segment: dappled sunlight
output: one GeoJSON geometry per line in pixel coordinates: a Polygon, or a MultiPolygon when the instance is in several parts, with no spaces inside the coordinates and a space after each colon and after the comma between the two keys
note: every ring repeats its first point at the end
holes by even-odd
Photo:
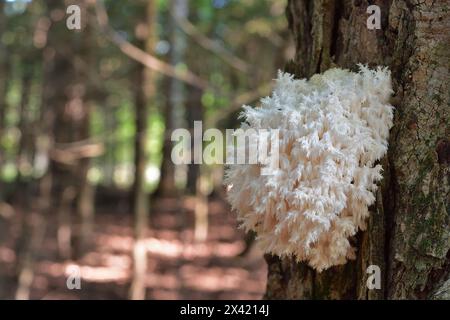
{"type": "Polygon", "coordinates": [[[151,238],[149,239],[145,239],[146,248],[148,253],[155,255],[159,255],[164,257],[175,258],[193,259],[205,257],[234,257],[243,249],[242,242],[230,243],[215,243],[211,244],[201,243],[192,243],[184,244],[180,241],[176,240],[169,241],[156,239],[157,238],[151,238]]]}
{"type": "Polygon", "coordinates": [[[157,290],[163,289],[164,290],[172,290],[176,291],[180,288],[180,284],[179,280],[175,274],[149,274],[146,278],[146,283],[147,287],[157,290]]]}
{"type": "Polygon", "coordinates": [[[183,246],[181,243],[177,242],[161,240],[156,239],[152,238],[153,239],[148,239],[144,240],[147,252],[154,254],[160,255],[165,257],[176,258],[182,255],[183,250],[183,246]]]}
{"type": "Polygon", "coordinates": [[[63,277],[65,274],[66,264],[64,263],[48,261],[42,261],[36,265],[36,273],[41,274],[55,278],[59,277],[63,277]]]}
{"type": "Polygon", "coordinates": [[[294,46],[285,35],[287,26],[283,11],[287,0],[251,1],[206,1],[196,3],[183,0],[103,1],[84,1],[83,5],[64,1],[24,0],[0,1],[0,132],[0,299],[188,299],[260,298],[264,289],[266,266],[261,253],[238,227],[238,223],[227,202],[223,183],[225,146],[222,151],[214,146],[226,140],[209,134],[240,126],[237,114],[242,106],[257,103],[260,97],[270,93],[275,72],[282,66],[287,47],[294,46]],[[189,152],[182,150],[183,163],[177,163],[175,134],[180,130],[187,134],[181,146],[191,145],[189,152]]]}
{"type": "Polygon", "coordinates": [[[242,285],[242,279],[248,277],[248,271],[234,268],[204,268],[188,265],[181,267],[180,273],[187,287],[191,287],[197,290],[213,291],[222,290],[230,290],[238,288],[242,285]]]}
{"type": "Polygon", "coordinates": [[[131,259],[129,255],[125,254],[114,253],[114,254],[95,252],[91,252],[84,256],[81,262],[87,265],[94,266],[99,265],[115,267],[120,268],[131,268],[131,259]]]}
{"type": "MultiPolygon", "coordinates": [[[[221,299],[260,299],[265,288],[266,266],[261,252],[254,246],[246,257],[237,257],[245,247],[244,234],[234,227],[236,222],[223,202],[210,202],[210,206],[215,208],[210,218],[209,233],[206,242],[193,242],[193,215],[186,207],[188,223],[182,230],[178,230],[176,223],[178,213],[173,203],[165,199],[154,204],[160,211],[154,211],[152,228],[147,230],[143,243],[147,254],[147,272],[144,279],[148,299],[202,299],[206,298],[221,299]]],[[[43,242],[46,249],[44,254],[35,263],[31,297],[37,299],[96,299],[105,296],[117,298],[126,296],[132,276],[132,264],[133,234],[129,217],[123,217],[114,213],[102,212],[95,218],[102,223],[95,229],[93,246],[91,250],[76,260],[58,260],[57,255],[57,246],[53,238],[57,230],[50,227],[43,242]],[[67,290],[66,281],[74,269],[79,271],[81,290],[67,290]]],[[[11,247],[0,246],[0,262],[11,269],[17,258],[11,247]]],[[[52,216],[48,222],[52,224],[52,216]]]]}
{"type": "Polygon", "coordinates": [[[16,261],[16,256],[15,252],[11,249],[3,246],[0,246],[0,262],[3,263],[12,263],[16,261]]]}
{"type": "Polygon", "coordinates": [[[126,236],[104,235],[99,235],[96,239],[97,244],[101,246],[105,247],[112,251],[112,250],[116,251],[127,252],[131,251],[133,243],[133,239],[131,236],[127,237],[126,236]]]}
{"type": "Polygon", "coordinates": [[[121,268],[108,266],[109,267],[99,267],[81,266],[80,268],[82,281],[85,280],[91,282],[108,282],[112,281],[117,282],[125,281],[129,279],[130,273],[128,269],[121,268]]]}

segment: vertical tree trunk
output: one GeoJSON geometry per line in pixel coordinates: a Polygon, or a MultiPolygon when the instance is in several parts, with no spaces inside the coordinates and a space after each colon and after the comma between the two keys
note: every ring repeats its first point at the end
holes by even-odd
{"type": "Polygon", "coordinates": [[[77,216],[80,222],[79,225],[77,249],[77,256],[80,257],[88,251],[92,243],[92,238],[94,230],[94,218],[95,210],[94,206],[95,190],[95,186],[91,184],[88,178],[88,171],[90,167],[90,159],[86,158],[80,160],[79,170],[80,178],[77,194],[77,201],[76,206],[77,216]]]}
{"type": "MultiPolygon", "coordinates": [[[[115,187],[114,176],[116,165],[116,142],[112,139],[108,139],[105,144],[105,156],[104,175],[105,179],[104,184],[109,188],[115,187]]],[[[116,132],[117,128],[117,122],[115,113],[116,109],[115,105],[105,105],[108,111],[105,115],[105,131],[110,132],[116,132]]],[[[106,102],[103,103],[106,104],[106,102]]]]}
{"type": "Polygon", "coordinates": [[[19,127],[20,133],[19,145],[17,153],[17,161],[18,169],[17,182],[21,182],[23,176],[22,172],[31,167],[31,155],[33,147],[33,141],[30,129],[31,124],[29,103],[30,103],[31,90],[33,75],[32,66],[26,65],[24,68],[22,76],[21,98],[19,116],[19,127]]]}
{"type": "Polygon", "coordinates": [[[148,221],[148,202],[147,195],[145,191],[146,146],[147,120],[147,108],[144,97],[143,86],[143,82],[144,66],[138,65],[135,99],[136,134],[135,143],[135,170],[133,192],[133,201],[135,240],[133,255],[133,279],[130,291],[130,298],[134,300],[140,300],[145,299],[145,278],[147,266],[147,257],[144,239],[148,221]]]}
{"type": "Polygon", "coordinates": [[[286,299],[401,299],[450,298],[450,260],[449,193],[450,157],[449,94],[450,36],[447,31],[450,26],[450,13],[447,1],[374,1],[381,8],[381,30],[369,30],[366,25],[368,1],[343,1],[323,0],[317,1],[289,0],[286,12],[296,45],[296,56],[286,69],[300,77],[307,77],[335,66],[354,69],[357,63],[366,63],[370,66],[385,65],[392,71],[395,112],[394,126],[391,132],[388,154],[381,162],[384,169],[384,177],[368,222],[368,228],[354,239],[358,249],[357,259],[346,264],[318,273],[302,263],[298,264],[291,259],[282,259],[272,256],[266,256],[269,267],[266,297],[286,299]],[[381,289],[368,290],[366,283],[368,275],[366,271],[369,265],[379,265],[383,279],[381,289]]]}
{"type": "MultiPolygon", "coordinates": [[[[175,166],[171,159],[171,153],[172,147],[171,134],[173,129],[182,127],[185,99],[184,84],[180,80],[173,78],[167,78],[167,90],[165,110],[164,114],[165,118],[165,131],[163,149],[163,158],[161,168],[161,176],[157,192],[158,194],[167,195],[175,195],[176,191],[176,171],[182,169],[182,166],[175,166]]],[[[186,19],[188,14],[188,0],[170,0],[170,8],[171,14],[169,18],[170,27],[170,42],[171,46],[170,53],[170,64],[176,66],[183,63],[186,49],[186,36],[176,25],[176,17],[186,19]]]]}
{"type": "MultiPolygon", "coordinates": [[[[7,76],[6,72],[7,66],[7,54],[5,44],[0,40],[0,130],[3,129],[5,115],[6,105],[5,107],[6,97],[6,88],[7,76]]],[[[4,1],[0,2],[0,36],[2,36],[6,30],[6,19],[4,12],[4,8],[5,4],[4,1]]]]}
{"type": "MultiPolygon", "coordinates": [[[[134,224],[135,241],[133,251],[133,277],[129,295],[130,299],[137,300],[141,300],[145,299],[146,286],[145,279],[147,268],[147,253],[145,245],[145,233],[148,223],[148,213],[149,209],[148,196],[145,190],[145,173],[147,162],[147,146],[148,114],[147,101],[154,92],[153,81],[153,76],[142,64],[136,65],[135,100],[135,123],[136,129],[135,148],[135,170],[133,192],[133,207],[135,219],[134,224]]],[[[156,16],[155,2],[152,0],[147,0],[146,3],[146,22],[140,22],[145,24],[146,30],[145,35],[145,39],[139,39],[139,45],[149,51],[153,52],[156,16]]]]}
{"type": "MultiPolygon", "coordinates": [[[[76,254],[79,257],[86,253],[92,244],[92,237],[94,229],[94,222],[95,210],[94,206],[95,186],[88,180],[88,173],[91,166],[91,160],[89,157],[79,158],[77,165],[76,173],[79,178],[77,185],[76,214],[79,222],[78,235],[78,239],[76,247],[76,254]]],[[[96,40],[97,39],[91,26],[95,24],[94,18],[88,16],[90,10],[92,10],[91,4],[86,3],[86,14],[87,26],[83,31],[83,36],[81,53],[85,65],[82,71],[84,75],[85,89],[85,96],[83,101],[85,112],[84,122],[80,125],[81,135],[80,140],[89,138],[90,134],[90,122],[93,102],[102,97],[102,93],[98,88],[95,82],[97,69],[97,64],[95,52],[96,40]]]]}
{"type": "MultiPolygon", "coordinates": [[[[52,124],[54,147],[50,153],[52,160],[50,166],[51,173],[54,183],[53,194],[54,204],[57,209],[59,218],[58,241],[61,258],[71,258],[71,247],[72,227],[71,222],[72,208],[75,202],[80,196],[87,175],[86,164],[87,160],[82,157],[69,160],[57,155],[66,153],[64,147],[76,142],[86,140],[89,136],[89,108],[86,102],[88,86],[86,82],[88,78],[89,67],[88,63],[89,41],[87,40],[88,26],[82,26],[82,31],[68,30],[66,26],[65,15],[66,6],[64,2],[53,0],[49,0],[47,4],[49,15],[52,19],[48,35],[48,43],[44,50],[45,78],[45,100],[47,107],[51,109],[54,115],[54,120],[52,124]]],[[[87,2],[77,2],[82,8],[82,15],[87,13],[87,2]]]]}
{"type": "Polygon", "coordinates": [[[207,172],[206,164],[202,166],[200,166],[199,175],[196,181],[195,207],[194,210],[195,217],[194,234],[194,240],[198,242],[202,242],[206,241],[208,234],[208,226],[209,222],[208,215],[209,211],[208,204],[208,196],[207,192],[208,186],[208,182],[207,180],[209,172],[207,172]]]}
{"type": "MultiPolygon", "coordinates": [[[[190,88],[187,95],[186,108],[186,116],[188,125],[192,138],[194,134],[193,128],[194,126],[194,121],[203,121],[203,111],[201,99],[203,93],[201,89],[195,88],[190,88]]],[[[196,194],[197,184],[197,180],[200,174],[200,164],[193,164],[193,154],[191,154],[192,157],[191,162],[192,164],[188,165],[186,188],[186,193],[192,194],[196,194]]],[[[194,141],[191,141],[191,150],[194,150],[194,141]]]]}
{"type": "MultiPolygon", "coordinates": [[[[7,80],[6,71],[6,49],[2,41],[0,41],[0,173],[3,166],[3,151],[1,145],[4,127],[4,122],[6,106],[6,78],[7,80]]],[[[7,217],[4,212],[3,197],[3,191],[2,182],[0,178],[0,242],[3,244],[7,237],[7,217]]],[[[4,2],[0,0],[0,38],[1,38],[6,28],[5,22],[4,7],[4,2]]],[[[0,274],[0,298],[5,298],[6,294],[5,282],[3,274],[0,274]]]]}
{"type": "MultiPolygon", "coordinates": [[[[10,68],[8,64],[8,58],[6,45],[0,40],[0,149],[1,145],[4,129],[5,131],[6,119],[7,103],[6,99],[7,97],[7,91],[8,85],[7,85],[10,68]]],[[[6,16],[4,13],[4,8],[5,4],[3,0],[0,4],[0,38],[6,30],[7,24],[6,16]]],[[[4,160],[4,153],[1,149],[0,156],[0,172],[3,166],[4,160]]],[[[0,182],[0,202],[2,201],[1,180],[0,182]]]]}

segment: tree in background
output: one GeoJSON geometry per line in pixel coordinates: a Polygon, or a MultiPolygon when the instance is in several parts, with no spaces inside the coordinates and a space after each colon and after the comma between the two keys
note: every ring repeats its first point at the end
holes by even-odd
{"type": "MultiPolygon", "coordinates": [[[[133,190],[134,231],[135,235],[135,241],[133,251],[133,278],[129,294],[130,299],[137,300],[145,299],[145,278],[147,270],[147,259],[146,248],[144,240],[148,222],[149,209],[148,196],[145,186],[146,167],[148,162],[147,147],[148,115],[148,101],[154,99],[154,90],[153,85],[154,77],[149,69],[148,71],[142,64],[137,64],[135,72],[134,94],[135,114],[135,124],[136,130],[134,151],[135,153],[134,164],[135,168],[133,190]]],[[[135,31],[137,40],[137,46],[146,50],[152,55],[154,48],[156,21],[156,3],[152,0],[141,0],[141,16],[136,25],[135,31]]]]}
{"type": "MultiPolygon", "coordinates": [[[[6,106],[7,82],[9,70],[8,66],[7,51],[6,45],[2,42],[0,42],[0,140],[5,128],[6,106]]],[[[7,25],[7,21],[6,16],[4,12],[4,4],[3,0],[0,4],[0,37],[2,37],[6,30],[7,25]]],[[[0,168],[4,160],[4,155],[0,153],[0,168]]],[[[1,192],[0,195],[1,198],[1,192]]]]}
{"type": "MultiPolygon", "coordinates": [[[[0,145],[1,147],[4,127],[4,120],[6,112],[6,77],[7,79],[6,70],[7,66],[6,61],[6,48],[4,48],[3,42],[0,42],[0,145]]],[[[7,218],[4,212],[3,205],[3,193],[2,182],[0,178],[0,242],[4,242],[6,239],[6,223],[7,218]]],[[[4,3],[2,0],[0,3],[0,39],[1,39],[6,27],[6,21],[4,11],[4,3]]],[[[3,294],[3,280],[0,276],[0,294],[3,294]]],[[[0,175],[1,177],[1,172],[3,160],[3,154],[0,154],[0,175]]]]}
{"type": "MultiPolygon", "coordinates": [[[[197,195],[188,199],[181,196],[162,200],[175,205],[165,217],[154,214],[156,223],[175,214],[176,235],[185,243],[194,237],[198,240],[210,239],[208,225],[208,206],[211,199],[211,167],[195,165],[182,169],[182,182],[175,187],[174,166],[170,158],[172,143],[169,136],[175,127],[192,127],[194,120],[202,120],[218,127],[237,125],[234,117],[242,104],[251,102],[267,92],[276,67],[273,61],[280,61],[282,40],[279,35],[285,28],[285,19],[281,15],[285,5],[277,0],[236,2],[201,0],[190,3],[183,1],[87,1],[0,0],[0,259],[14,259],[7,262],[9,269],[0,268],[0,276],[9,271],[5,281],[0,281],[2,297],[25,299],[41,295],[35,286],[42,277],[41,262],[53,262],[64,268],[67,263],[79,264],[104,263],[96,258],[101,235],[108,224],[102,219],[110,214],[118,214],[117,225],[131,220],[124,229],[133,226],[134,242],[130,253],[132,264],[128,298],[145,299],[150,269],[146,265],[148,243],[143,241],[158,234],[158,229],[149,232],[149,195],[158,185],[158,171],[162,161],[173,170],[167,195],[197,195]],[[70,14],[65,11],[70,3],[81,6],[82,30],[68,30],[66,21],[70,14]],[[107,18],[104,24],[99,23],[98,12],[90,6],[104,3],[107,18]],[[246,56],[259,57],[246,62],[246,56]],[[166,147],[163,153],[165,126],[166,147]],[[162,107],[167,101],[169,108],[162,107]]],[[[182,266],[187,262],[179,258],[177,276],[182,281],[182,266]]],[[[216,189],[222,189],[220,170],[215,174],[216,189]]],[[[88,288],[80,294],[92,294],[88,288]]],[[[156,193],[153,199],[160,203],[156,193]]],[[[164,165],[161,180],[164,180],[164,165]]]]}
{"type": "MultiPolygon", "coordinates": [[[[90,62],[89,53],[93,48],[90,26],[86,22],[81,32],[67,29],[65,18],[65,5],[60,1],[46,1],[51,23],[48,33],[48,41],[44,51],[45,86],[44,91],[45,107],[51,110],[47,116],[51,116],[50,157],[51,161],[50,166],[53,184],[53,202],[59,217],[58,240],[60,256],[67,258],[72,256],[71,238],[73,233],[71,219],[72,205],[76,203],[78,215],[83,225],[92,213],[79,212],[92,206],[87,203],[91,197],[88,195],[87,176],[92,147],[83,143],[89,139],[90,133],[90,109],[88,101],[89,79],[90,62]],[[68,46],[67,37],[71,36],[72,40],[68,46]]],[[[88,4],[83,2],[79,4],[87,14],[88,4]]]]}
{"type": "MultiPolygon", "coordinates": [[[[174,195],[176,191],[177,170],[182,169],[179,167],[175,167],[171,159],[171,152],[172,148],[171,133],[174,129],[184,127],[183,119],[185,111],[186,94],[183,82],[178,79],[172,78],[167,78],[167,92],[164,111],[165,125],[165,130],[160,180],[157,193],[164,195],[174,195]]],[[[186,35],[177,25],[177,19],[184,19],[188,18],[189,4],[188,0],[171,0],[169,6],[169,12],[168,16],[169,22],[169,26],[170,52],[170,64],[178,68],[182,68],[185,61],[185,53],[187,48],[186,35]]]]}

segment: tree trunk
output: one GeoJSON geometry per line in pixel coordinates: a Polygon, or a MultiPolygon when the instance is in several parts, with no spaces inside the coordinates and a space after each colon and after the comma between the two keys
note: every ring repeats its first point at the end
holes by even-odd
{"type": "Polygon", "coordinates": [[[266,256],[269,267],[266,297],[281,299],[435,299],[450,298],[450,264],[449,191],[450,159],[449,92],[450,36],[447,31],[450,26],[450,14],[447,1],[374,1],[381,8],[381,30],[368,30],[366,22],[370,14],[366,12],[369,3],[365,1],[343,1],[323,0],[317,1],[289,0],[286,12],[296,46],[296,56],[286,69],[299,77],[307,77],[335,66],[354,69],[357,63],[366,63],[370,66],[383,65],[388,66],[392,72],[395,111],[394,126],[391,131],[388,154],[381,162],[384,169],[384,178],[378,191],[376,203],[372,208],[367,230],[359,233],[354,240],[358,248],[357,259],[342,266],[334,267],[319,273],[302,263],[298,264],[291,259],[266,256]],[[369,265],[378,265],[381,270],[381,289],[368,289],[366,283],[369,275],[366,271],[369,265]]]}
{"type": "Polygon", "coordinates": [[[144,68],[140,64],[137,68],[138,78],[136,83],[135,104],[136,129],[135,152],[135,170],[133,192],[133,201],[135,242],[133,253],[133,279],[130,291],[130,298],[134,300],[140,300],[145,299],[145,278],[147,266],[147,258],[144,240],[145,236],[145,232],[148,222],[148,201],[145,189],[146,150],[147,116],[147,108],[144,97],[143,86],[143,80],[144,68]]]}
{"type": "MultiPolygon", "coordinates": [[[[3,166],[3,161],[4,153],[1,145],[5,121],[4,120],[6,112],[6,82],[7,78],[6,71],[7,67],[6,60],[6,49],[2,41],[0,41],[0,174],[3,166]]],[[[4,243],[6,241],[8,234],[7,232],[8,228],[8,220],[6,214],[2,211],[4,211],[3,197],[3,188],[1,178],[0,180],[0,243],[4,243]]],[[[0,0],[0,39],[6,29],[6,24],[4,10],[4,2],[0,0]]],[[[6,276],[2,272],[0,275],[0,298],[2,299],[6,297],[6,276]]]]}
{"type": "MultiPolygon", "coordinates": [[[[203,121],[203,111],[201,99],[203,93],[201,89],[195,88],[189,88],[188,98],[186,102],[186,116],[188,124],[188,127],[191,133],[192,138],[194,134],[194,121],[203,121]]],[[[187,170],[186,193],[191,195],[196,193],[197,187],[197,181],[200,175],[200,164],[194,164],[194,158],[192,153],[191,155],[191,163],[188,167],[187,170]]],[[[191,141],[191,150],[194,150],[194,141],[191,141]]]]}
{"type": "MultiPolygon", "coordinates": [[[[172,196],[176,195],[176,183],[177,171],[185,169],[183,166],[175,166],[171,158],[172,145],[171,136],[172,131],[183,126],[183,117],[185,101],[185,90],[183,82],[174,78],[167,78],[167,91],[164,116],[165,116],[165,129],[163,149],[163,155],[160,180],[157,191],[157,195],[165,195],[172,196]]],[[[186,36],[182,31],[177,28],[175,18],[187,19],[188,14],[188,1],[184,0],[170,0],[170,7],[171,15],[169,18],[169,28],[171,48],[170,53],[170,64],[176,66],[184,62],[186,47],[186,36]]]]}
{"type": "Polygon", "coordinates": [[[30,107],[29,105],[30,101],[33,73],[32,67],[25,65],[22,76],[22,81],[20,105],[19,118],[19,124],[20,136],[16,162],[18,167],[18,173],[16,181],[20,183],[23,178],[23,173],[28,170],[29,172],[31,165],[31,155],[33,147],[33,138],[31,130],[30,107]]]}
{"type": "Polygon", "coordinates": [[[130,291],[130,298],[134,300],[140,300],[145,299],[145,275],[147,271],[147,257],[144,240],[148,222],[148,202],[147,195],[145,191],[145,179],[146,153],[147,115],[147,108],[144,97],[143,86],[143,79],[144,69],[140,64],[138,67],[138,80],[136,83],[137,88],[135,93],[136,125],[136,138],[134,152],[135,152],[134,161],[135,168],[133,192],[134,229],[135,237],[135,241],[133,253],[133,264],[134,268],[133,275],[133,282],[130,291]]]}
{"type": "Polygon", "coordinates": [[[208,226],[209,222],[208,215],[209,211],[208,210],[208,181],[207,181],[209,173],[205,165],[201,165],[200,168],[199,176],[196,182],[195,206],[194,211],[195,218],[194,233],[194,240],[197,242],[203,242],[207,240],[208,232],[208,226]]]}
{"type": "MultiPolygon", "coordinates": [[[[82,26],[81,32],[67,29],[65,19],[59,14],[65,11],[65,4],[60,1],[51,0],[47,2],[49,14],[52,19],[48,34],[48,41],[47,46],[44,50],[45,82],[45,102],[53,113],[52,130],[54,145],[50,153],[51,161],[50,168],[53,182],[53,196],[54,204],[57,209],[59,221],[58,234],[59,253],[62,258],[71,258],[71,249],[72,227],[71,219],[73,208],[77,199],[83,199],[82,192],[85,184],[87,172],[86,165],[87,159],[83,156],[67,159],[71,145],[89,138],[89,107],[87,103],[87,92],[90,86],[86,82],[90,70],[89,61],[90,39],[88,26],[82,26]]],[[[82,1],[78,3],[82,8],[82,14],[87,14],[87,2],[82,1]]],[[[86,207],[78,205],[78,209],[86,207]]]]}
{"type": "MultiPolygon", "coordinates": [[[[6,123],[7,103],[8,80],[10,71],[10,67],[8,63],[8,57],[7,48],[3,41],[0,41],[0,152],[0,173],[2,169],[5,159],[5,154],[3,150],[1,150],[1,145],[3,134],[5,130],[6,123]]],[[[7,29],[7,17],[4,13],[4,8],[5,4],[2,0],[0,3],[0,38],[4,34],[7,29]]],[[[2,193],[1,180],[0,183],[0,204],[3,198],[2,193]]]]}
{"type": "MultiPolygon", "coordinates": [[[[76,256],[80,257],[90,250],[93,240],[95,209],[94,203],[95,193],[95,186],[88,180],[88,173],[91,166],[91,157],[79,158],[77,165],[76,172],[78,179],[77,185],[76,212],[78,223],[76,250],[76,256]]],[[[103,97],[102,93],[95,81],[98,70],[95,52],[96,41],[97,39],[94,31],[91,26],[95,25],[95,19],[92,17],[87,17],[87,26],[83,31],[83,36],[81,54],[84,60],[85,68],[80,71],[84,73],[85,90],[84,103],[85,116],[83,124],[80,126],[81,134],[81,139],[90,137],[90,121],[94,102],[97,101],[103,97]]],[[[86,16],[92,8],[90,3],[86,3],[86,16]]]]}
{"type": "MultiPolygon", "coordinates": [[[[134,226],[135,240],[133,251],[133,277],[128,298],[135,300],[141,300],[145,299],[146,287],[145,280],[147,269],[147,253],[145,243],[145,233],[148,223],[148,217],[149,209],[148,196],[145,189],[145,174],[147,162],[147,148],[148,112],[147,101],[151,98],[155,91],[153,85],[154,78],[152,73],[140,64],[136,66],[135,93],[135,123],[136,127],[135,148],[135,156],[134,160],[135,168],[133,191],[134,226]]],[[[146,14],[144,23],[146,27],[145,37],[139,38],[138,45],[148,51],[153,52],[155,36],[156,10],[155,5],[157,4],[152,0],[141,1],[146,7],[146,14]]]]}

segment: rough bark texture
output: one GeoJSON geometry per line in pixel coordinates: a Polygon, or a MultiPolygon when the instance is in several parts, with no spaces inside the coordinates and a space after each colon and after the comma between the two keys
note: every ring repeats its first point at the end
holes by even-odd
{"type": "Polygon", "coordinates": [[[304,264],[267,255],[269,270],[266,298],[273,299],[441,299],[450,297],[450,229],[449,225],[450,135],[449,79],[450,57],[450,6],[447,0],[429,1],[350,1],[321,0],[317,1],[289,0],[286,12],[296,45],[296,56],[286,69],[300,77],[307,77],[335,66],[354,69],[357,63],[366,63],[370,66],[383,65],[388,66],[392,72],[394,92],[393,103],[396,108],[388,155],[382,160],[384,175],[366,230],[353,239],[358,251],[357,259],[318,274],[304,264]],[[381,268],[382,286],[380,290],[367,290],[367,267],[374,264],[381,268]],[[370,4],[377,4],[381,9],[381,30],[368,30],[366,22],[369,15],[366,11],[370,4]]]}

